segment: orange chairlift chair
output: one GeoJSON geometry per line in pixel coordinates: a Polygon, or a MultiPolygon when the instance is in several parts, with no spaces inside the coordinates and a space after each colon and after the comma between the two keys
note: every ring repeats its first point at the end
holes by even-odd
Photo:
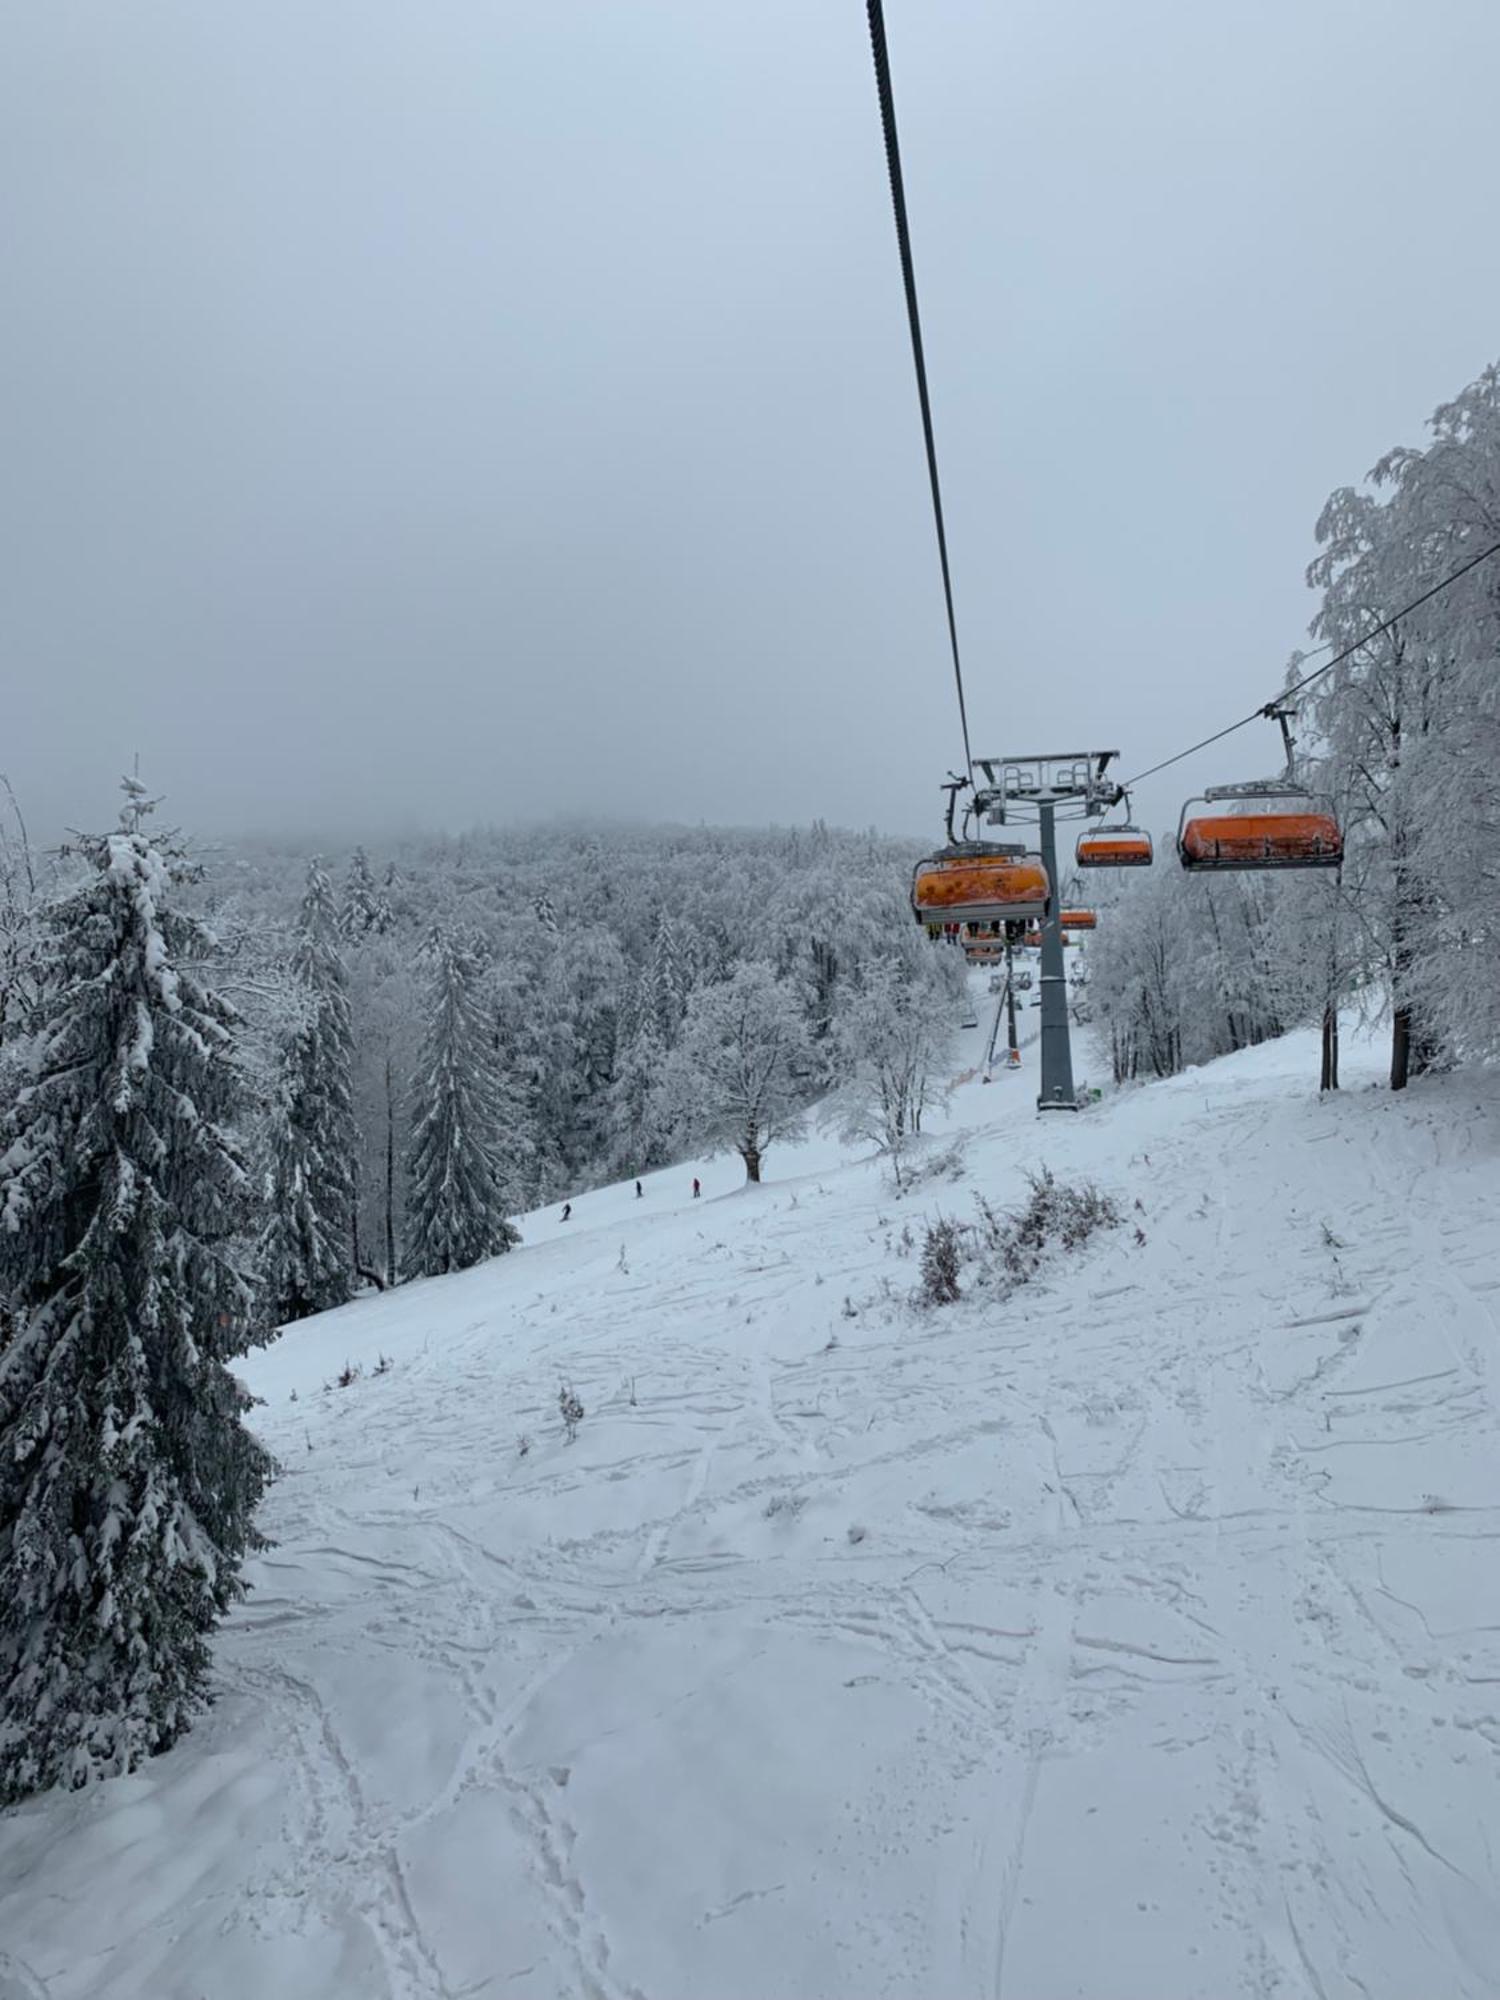
{"type": "Polygon", "coordinates": [[[1121,823],[1083,832],[1078,837],[1075,850],[1075,865],[1080,868],[1150,867],[1153,862],[1153,844],[1150,834],[1127,823],[1121,823]]]}
{"type": "Polygon", "coordinates": [[[911,903],[917,920],[925,924],[957,921],[963,924],[1037,920],[1046,914],[1050,900],[1050,885],[1042,858],[1019,847],[992,842],[959,841],[918,863],[912,880],[911,903]]]}
{"type": "Polygon", "coordinates": [[[947,846],[917,863],[912,882],[911,904],[916,921],[927,926],[952,924],[993,926],[1039,921],[1050,909],[1051,885],[1041,856],[1017,845],[955,838],[953,823],[956,793],[966,781],[954,780],[948,785],[947,846]]]}
{"type": "Polygon", "coordinates": [[[1264,713],[1281,724],[1288,764],[1284,778],[1210,787],[1183,806],[1176,845],[1183,868],[1191,872],[1339,868],[1344,856],[1343,836],[1332,801],[1295,779],[1293,746],[1289,725],[1291,711],[1272,703],[1264,713]]]}

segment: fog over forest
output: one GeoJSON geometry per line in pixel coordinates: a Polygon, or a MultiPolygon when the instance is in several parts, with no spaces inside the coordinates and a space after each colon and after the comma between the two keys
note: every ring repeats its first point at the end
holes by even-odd
{"type": "MultiPolygon", "coordinates": [[[[1,760],[41,835],[109,817],[116,777],[134,755],[175,818],[207,835],[257,828],[323,840],[573,813],[936,830],[937,784],[960,750],[868,46],[858,10],[773,0],[747,14],[694,1],[363,9],[154,5],[13,9],[0,76],[7,405],[0,611],[7,695],[1,760]]],[[[1378,10],[1346,0],[1233,12],[1160,0],[1019,11],[957,0],[893,9],[890,27],[976,749],[1054,748],[1077,731],[1140,767],[1267,698],[1316,604],[1303,583],[1319,507],[1492,357],[1500,310],[1489,154],[1500,15],[1488,0],[1378,10]]],[[[1175,811],[1175,779],[1142,798],[1157,823],[1175,811]]]]}

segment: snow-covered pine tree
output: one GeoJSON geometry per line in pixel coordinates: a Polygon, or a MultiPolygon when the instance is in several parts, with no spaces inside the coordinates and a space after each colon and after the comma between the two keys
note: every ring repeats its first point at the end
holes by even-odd
{"type": "Polygon", "coordinates": [[[301,1004],[299,1018],[288,1036],[267,1135],[266,1197],[268,1212],[260,1243],[260,1266],[269,1304],[277,1320],[294,1320],[348,1300],[355,1257],[356,1135],[352,1104],[353,1040],[346,974],[339,948],[337,914],[328,875],[318,859],[310,863],[291,968],[301,1004]]]}
{"type": "Polygon", "coordinates": [[[506,1216],[506,1179],[502,1166],[507,1094],[494,1049],[493,1028],[481,1000],[479,959],[469,942],[444,934],[433,941],[427,1019],[414,1090],[407,1225],[404,1267],[407,1276],[436,1275],[459,1270],[514,1246],[521,1238],[506,1216]]]}
{"type": "Polygon", "coordinates": [[[212,1627],[241,1591],[240,1560],[258,1541],[252,1519],[272,1462],[241,1421],[251,1400],[227,1364],[266,1336],[238,1258],[251,1187],[233,1127],[240,1110],[236,1013],[188,970],[212,951],[212,938],[170,900],[184,867],[170,841],[155,845],[140,826],[148,806],[133,783],[120,831],[77,842],[92,874],[43,910],[44,954],[29,1079],[0,1121],[0,1284],[12,1336],[0,1352],[0,1801],[127,1770],[180,1735],[203,1702],[212,1627]]]}

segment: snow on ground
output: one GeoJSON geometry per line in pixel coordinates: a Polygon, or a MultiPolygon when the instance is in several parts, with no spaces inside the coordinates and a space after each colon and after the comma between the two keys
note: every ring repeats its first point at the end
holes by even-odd
{"type": "Polygon", "coordinates": [[[822,1139],[769,1156],[770,1185],[741,1191],[732,1164],[680,1168],[527,1220],[521,1252],[299,1325],[253,1364],[265,1431],[286,1464],[266,1517],[276,1541],[217,1648],[223,1698],[187,1742],[127,1781],[26,1807],[0,1823],[0,2000],[512,1995],[528,2000],[1226,2000],[1230,1996],[1451,2000],[1500,1992],[1500,1899],[1492,1844],[1500,1731],[1500,1466],[1496,1423],[1500,1095],[1491,1079],[1439,1078],[1393,1100],[1358,1048],[1338,1099],[1315,1098],[1316,1049],[1301,1035],[1067,1117],[1034,1118],[1035,1071],[960,1087],[948,1123],[967,1134],[964,1172],[897,1202],[877,1169],[822,1139]],[[1014,1197],[1040,1160],[1113,1191],[1126,1223],[1010,1301],[914,1315],[905,1226],[1014,1197]],[[588,1410],[570,1446],[555,1408],[566,1379],[588,1410]]]}

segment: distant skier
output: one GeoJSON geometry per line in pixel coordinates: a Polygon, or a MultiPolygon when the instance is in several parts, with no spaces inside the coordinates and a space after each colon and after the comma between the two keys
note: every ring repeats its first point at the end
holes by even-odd
{"type": "Polygon", "coordinates": [[[635,1183],[635,1193],[637,1199],[643,1198],[643,1184],[638,1178],[635,1183]]]}
{"type": "Polygon", "coordinates": [[[571,1202],[564,1203],[561,1215],[561,1221],[565,1222],[569,1220],[571,1216],[571,1202]]]}
{"type": "Polygon", "coordinates": [[[695,1200],[701,1196],[701,1184],[698,1178],[694,1177],[692,1184],[692,1193],[695,1200]]]}

